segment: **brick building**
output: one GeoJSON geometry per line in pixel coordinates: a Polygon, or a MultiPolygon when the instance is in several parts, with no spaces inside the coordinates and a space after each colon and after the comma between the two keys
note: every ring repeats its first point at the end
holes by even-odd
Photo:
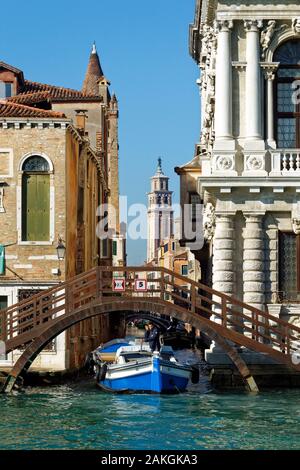
{"type": "MultiPolygon", "coordinates": [[[[124,245],[118,234],[118,194],[118,104],[115,96],[111,97],[108,89],[109,83],[104,76],[94,44],[81,91],[33,82],[26,80],[21,70],[0,61],[0,255],[2,259],[0,266],[0,307],[4,308],[32,295],[41,289],[45,289],[98,265],[124,262],[124,245]],[[96,233],[98,220],[96,214],[98,205],[109,202],[114,204],[117,217],[109,216],[109,227],[113,235],[113,242],[99,240],[96,233]],[[59,261],[56,248],[60,238],[65,246],[65,258],[59,261]]],[[[86,354],[101,341],[106,340],[115,333],[111,319],[107,316],[82,322],[61,335],[42,352],[35,362],[35,367],[59,370],[76,368],[81,365],[86,354]]],[[[19,356],[17,351],[2,360],[1,364],[9,364],[19,356]]]]}

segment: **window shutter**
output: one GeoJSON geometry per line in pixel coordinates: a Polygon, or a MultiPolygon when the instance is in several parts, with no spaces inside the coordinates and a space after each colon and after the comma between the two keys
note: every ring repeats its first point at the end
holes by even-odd
{"type": "Polygon", "coordinates": [[[25,241],[45,241],[49,240],[50,222],[50,179],[48,174],[25,174],[23,177],[22,200],[22,239],[25,241]]]}

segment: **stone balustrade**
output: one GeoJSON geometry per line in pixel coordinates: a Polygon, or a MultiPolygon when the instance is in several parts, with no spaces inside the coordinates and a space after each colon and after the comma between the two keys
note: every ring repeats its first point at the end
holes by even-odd
{"type": "Polygon", "coordinates": [[[247,152],[238,155],[233,152],[224,152],[220,153],[214,152],[211,160],[207,158],[203,170],[203,175],[230,176],[272,176],[300,176],[300,149],[279,149],[275,150],[262,152],[247,152]]]}
{"type": "Polygon", "coordinates": [[[271,176],[291,175],[292,177],[295,173],[300,175],[300,149],[279,149],[272,152],[271,155],[271,176]]]}

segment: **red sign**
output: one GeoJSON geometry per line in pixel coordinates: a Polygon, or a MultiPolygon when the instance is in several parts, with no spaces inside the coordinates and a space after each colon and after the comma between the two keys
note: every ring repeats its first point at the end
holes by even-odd
{"type": "Polygon", "coordinates": [[[126,291],[125,290],[125,278],[114,278],[113,281],[113,291],[120,292],[126,291]]]}
{"type": "Polygon", "coordinates": [[[146,292],[147,290],[147,280],[143,279],[136,279],[135,282],[135,291],[140,292],[146,292]]]}

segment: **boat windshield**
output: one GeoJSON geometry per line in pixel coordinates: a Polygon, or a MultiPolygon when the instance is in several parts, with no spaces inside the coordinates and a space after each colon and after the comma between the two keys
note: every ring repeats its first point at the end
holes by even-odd
{"type": "Polygon", "coordinates": [[[124,353],[119,356],[123,358],[124,358],[125,362],[129,362],[135,360],[143,358],[151,357],[152,356],[151,352],[143,351],[141,352],[136,352],[124,353]]]}

